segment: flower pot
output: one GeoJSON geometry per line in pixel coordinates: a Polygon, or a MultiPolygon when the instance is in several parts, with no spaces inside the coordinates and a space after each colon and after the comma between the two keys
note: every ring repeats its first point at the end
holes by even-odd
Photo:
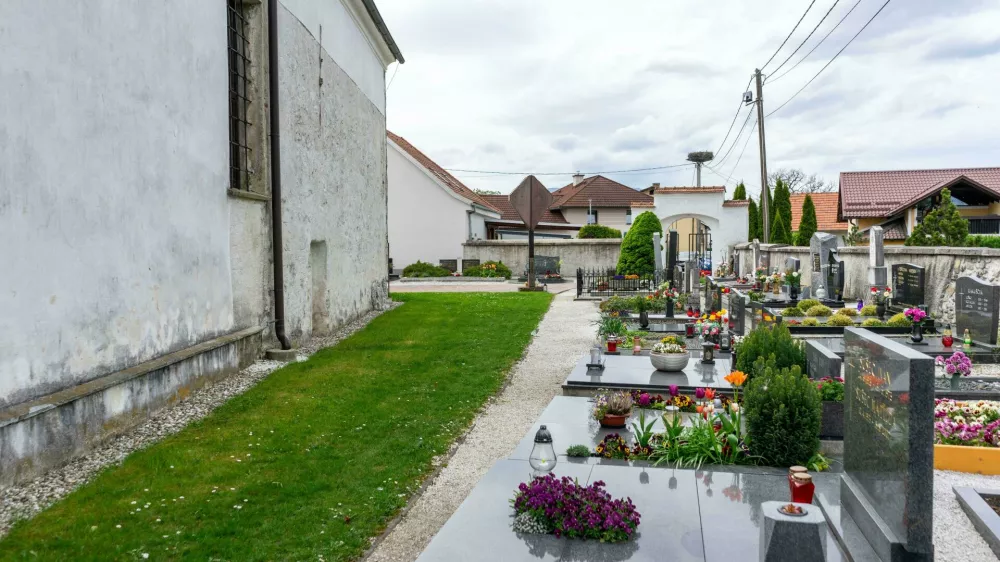
{"type": "Polygon", "coordinates": [[[648,312],[644,310],[639,313],[639,325],[643,328],[647,328],[649,324],[648,312]]]}
{"type": "Polygon", "coordinates": [[[880,321],[885,321],[886,306],[883,304],[876,304],[876,312],[877,316],[880,321]]]}
{"type": "Polygon", "coordinates": [[[777,283],[773,283],[772,288],[772,293],[776,295],[780,294],[780,285],[777,283]]]}
{"type": "Polygon", "coordinates": [[[689,353],[674,353],[664,354],[650,352],[650,358],[651,362],[655,369],[661,371],[670,371],[674,372],[681,371],[687,367],[690,357],[689,353]]]}
{"type": "Polygon", "coordinates": [[[602,427],[611,428],[621,428],[625,427],[629,414],[621,415],[606,414],[599,422],[602,427]]]}
{"type": "Polygon", "coordinates": [[[960,375],[952,375],[950,381],[950,390],[960,390],[960,375]]]}
{"type": "Polygon", "coordinates": [[[674,314],[674,303],[672,299],[666,297],[665,302],[665,318],[673,318],[674,314]]]}
{"type": "Polygon", "coordinates": [[[911,330],[911,334],[910,338],[913,343],[918,343],[922,342],[923,338],[922,331],[922,323],[917,322],[912,325],[911,330]]]}
{"type": "Polygon", "coordinates": [[[791,300],[797,300],[799,295],[799,287],[797,286],[789,286],[789,295],[791,300]]]}
{"type": "Polygon", "coordinates": [[[844,435],[844,406],[843,402],[827,401],[822,402],[820,437],[828,439],[843,439],[844,435]]]}

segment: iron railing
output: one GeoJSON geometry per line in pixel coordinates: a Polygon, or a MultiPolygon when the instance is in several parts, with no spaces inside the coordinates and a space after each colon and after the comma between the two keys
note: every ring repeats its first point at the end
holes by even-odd
{"type": "Polygon", "coordinates": [[[1000,234],[1000,216],[988,216],[986,217],[970,217],[967,219],[969,224],[969,234],[1000,234]]]}
{"type": "Polygon", "coordinates": [[[578,268],[576,273],[577,285],[577,298],[585,295],[595,297],[644,295],[655,293],[660,285],[668,279],[668,271],[662,269],[650,274],[635,276],[617,275],[615,268],[596,268],[586,269],[578,268]]]}

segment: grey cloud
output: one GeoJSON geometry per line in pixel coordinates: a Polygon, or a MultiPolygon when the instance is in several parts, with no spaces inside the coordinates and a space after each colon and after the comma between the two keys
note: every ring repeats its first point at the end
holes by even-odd
{"type": "Polygon", "coordinates": [[[557,150],[563,152],[568,152],[579,146],[578,138],[571,136],[565,136],[557,139],[552,142],[551,146],[557,150]]]}
{"type": "Polygon", "coordinates": [[[984,43],[978,42],[947,45],[941,48],[935,49],[929,53],[926,58],[933,60],[970,59],[993,55],[1000,52],[1000,39],[984,43]]]}
{"type": "Polygon", "coordinates": [[[479,146],[478,149],[480,151],[487,154],[502,154],[506,153],[506,147],[500,143],[491,142],[479,146]]]}

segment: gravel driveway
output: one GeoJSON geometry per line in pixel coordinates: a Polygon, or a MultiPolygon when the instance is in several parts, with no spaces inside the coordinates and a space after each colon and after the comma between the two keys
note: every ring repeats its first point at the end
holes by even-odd
{"type": "Polygon", "coordinates": [[[452,457],[444,460],[447,464],[391,530],[368,556],[366,560],[382,562],[415,560],[433,537],[495,462],[508,456],[554,396],[561,394],[561,384],[576,362],[594,340],[594,329],[590,322],[599,316],[595,302],[574,301],[574,292],[568,291],[556,296],[524,358],[514,366],[512,377],[505,389],[484,408],[461,444],[456,447],[452,457]]]}

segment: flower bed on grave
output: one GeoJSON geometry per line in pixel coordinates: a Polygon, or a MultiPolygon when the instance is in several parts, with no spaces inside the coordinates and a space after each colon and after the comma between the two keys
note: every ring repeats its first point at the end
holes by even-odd
{"type": "Polygon", "coordinates": [[[586,487],[567,477],[557,478],[550,473],[526,483],[521,483],[511,502],[515,512],[514,531],[531,534],[553,534],[558,537],[589,539],[610,543],[624,542],[632,539],[640,522],[641,516],[630,498],[615,499],[604,489],[605,483],[599,480],[586,487]]]}
{"type": "Polygon", "coordinates": [[[983,474],[1000,474],[1000,402],[992,401],[969,402],[946,399],[935,399],[934,448],[934,465],[936,469],[983,474]]]}

